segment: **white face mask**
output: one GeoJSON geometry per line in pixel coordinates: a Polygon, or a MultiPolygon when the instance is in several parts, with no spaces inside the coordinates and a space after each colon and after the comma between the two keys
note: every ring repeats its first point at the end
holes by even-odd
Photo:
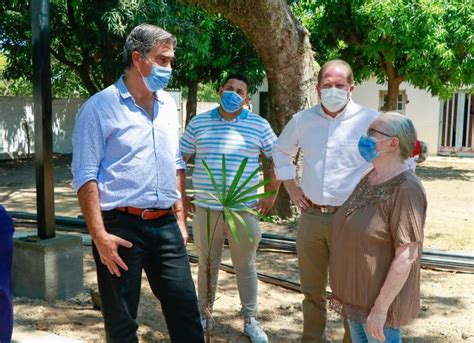
{"type": "Polygon", "coordinates": [[[332,112],[336,112],[340,110],[348,103],[349,99],[349,92],[346,90],[333,87],[331,88],[324,88],[320,90],[321,96],[321,103],[328,111],[332,112]]]}

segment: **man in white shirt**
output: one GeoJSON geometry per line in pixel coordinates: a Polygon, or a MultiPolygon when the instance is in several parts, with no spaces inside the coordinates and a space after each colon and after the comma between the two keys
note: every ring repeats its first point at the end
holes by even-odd
{"type": "MultiPolygon", "coordinates": [[[[363,174],[371,167],[361,156],[358,150],[358,142],[361,135],[366,134],[369,124],[379,115],[376,111],[365,108],[352,102],[351,97],[354,88],[353,73],[350,66],[343,60],[332,60],[323,65],[318,76],[317,90],[321,104],[295,114],[286,126],[273,147],[273,155],[277,180],[282,180],[291,200],[302,211],[296,240],[301,288],[304,295],[303,306],[304,325],[302,342],[323,342],[326,322],[326,291],[330,246],[330,233],[333,218],[336,211],[350,195],[363,174]],[[303,153],[303,168],[299,186],[296,181],[296,171],[293,159],[300,147],[303,153]]],[[[350,342],[349,330],[346,326],[344,342],[350,342]]]]}

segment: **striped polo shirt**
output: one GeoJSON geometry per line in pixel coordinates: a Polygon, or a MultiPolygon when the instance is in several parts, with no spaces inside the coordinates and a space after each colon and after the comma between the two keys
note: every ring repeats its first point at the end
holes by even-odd
{"type": "MultiPolygon", "coordinates": [[[[226,185],[228,190],[243,159],[247,156],[248,162],[241,178],[243,182],[259,165],[259,157],[262,152],[268,159],[272,159],[272,146],[276,140],[276,136],[267,120],[245,109],[233,120],[227,120],[221,117],[218,107],[207,112],[195,116],[188,125],[180,141],[180,148],[183,155],[195,155],[195,167],[192,177],[194,189],[208,191],[215,195],[214,190],[201,160],[206,161],[212,172],[221,193],[222,177],[222,155],[226,156],[226,185]]],[[[260,177],[258,174],[247,184],[246,189],[258,183],[260,177]]],[[[199,206],[219,210],[221,206],[210,204],[211,205],[196,204],[199,206]]],[[[195,199],[213,199],[205,194],[197,193],[195,199]]],[[[256,191],[248,195],[256,194],[256,191]]],[[[250,202],[245,205],[252,205],[250,202]]]]}

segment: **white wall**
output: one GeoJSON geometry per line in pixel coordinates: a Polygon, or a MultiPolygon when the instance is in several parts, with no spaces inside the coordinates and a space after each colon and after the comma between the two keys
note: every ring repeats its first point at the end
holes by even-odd
{"type": "Polygon", "coordinates": [[[257,92],[251,96],[251,104],[252,112],[258,114],[259,114],[260,105],[259,96],[259,92],[268,92],[268,82],[266,78],[265,76],[263,83],[259,86],[257,92]]]}
{"type": "MultiPolygon", "coordinates": [[[[0,97],[0,159],[9,159],[34,153],[34,126],[33,99],[30,97],[0,97]]],[[[72,133],[75,122],[75,117],[80,107],[87,99],[58,99],[52,101],[53,123],[53,153],[69,154],[72,153],[72,133]]],[[[169,91],[177,103],[179,117],[181,122],[183,122],[183,115],[180,91],[169,91]]]]}
{"type": "MultiPolygon", "coordinates": [[[[26,97],[0,97],[0,159],[8,159],[34,152],[34,124],[33,103],[32,98],[26,97]]],[[[83,99],[60,99],[52,101],[53,121],[53,151],[57,153],[72,153],[72,145],[71,138],[76,114],[79,108],[85,100],[83,99]]]]}
{"type": "MultiPolygon", "coordinates": [[[[27,97],[0,97],[0,159],[7,159],[34,152],[34,122],[32,104],[32,99],[27,97]]],[[[431,96],[428,92],[415,88],[403,82],[399,89],[405,90],[409,102],[406,106],[406,115],[412,119],[418,131],[419,138],[428,143],[431,154],[436,154],[438,150],[439,110],[439,99],[431,96]]],[[[59,99],[53,101],[53,152],[58,153],[72,153],[72,144],[71,140],[76,114],[85,99],[59,99]]],[[[386,86],[376,84],[375,80],[368,80],[356,86],[353,96],[354,101],[368,107],[379,110],[379,90],[386,90],[386,86]]],[[[204,112],[218,105],[217,103],[198,103],[198,113],[204,112]]],[[[258,114],[259,104],[259,92],[252,95],[252,111],[258,114]]],[[[268,84],[266,78],[263,84],[259,87],[259,91],[268,91],[268,84]]],[[[185,115],[182,110],[185,106],[178,104],[179,113],[183,123],[185,115]]],[[[175,100],[179,101],[179,95],[175,95],[175,100]]]]}
{"type": "MultiPolygon", "coordinates": [[[[405,90],[407,97],[407,103],[405,109],[405,113],[413,122],[417,130],[418,138],[428,144],[430,154],[437,154],[438,148],[439,116],[439,110],[440,102],[439,98],[431,96],[427,91],[418,89],[406,83],[401,83],[400,90],[405,90]]],[[[387,89],[387,85],[381,85],[377,84],[375,78],[364,82],[356,87],[353,94],[353,99],[355,102],[374,109],[379,110],[379,92],[387,89]]]]}
{"type": "MultiPolygon", "coordinates": [[[[417,89],[406,83],[401,83],[400,90],[406,91],[408,103],[405,108],[405,114],[413,121],[418,133],[419,138],[428,144],[430,154],[437,154],[438,149],[439,113],[440,100],[436,97],[432,97],[427,91],[417,89]]],[[[380,91],[387,91],[387,85],[381,85],[377,84],[375,79],[370,79],[356,86],[353,95],[353,100],[357,103],[379,111],[379,97],[380,91]]],[[[257,92],[252,95],[252,112],[259,114],[259,92],[264,92],[268,91],[268,84],[266,78],[263,84],[259,87],[257,92]]]]}

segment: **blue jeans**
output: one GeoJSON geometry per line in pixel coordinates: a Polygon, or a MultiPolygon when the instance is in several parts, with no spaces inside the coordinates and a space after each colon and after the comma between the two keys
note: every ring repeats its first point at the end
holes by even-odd
{"type": "MultiPolygon", "coordinates": [[[[348,320],[349,324],[352,341],[354,343],[379,343],[379,341],[373,338],[369,335],[367,331],[367,327],[365,323],[357,323],[351,320],[348,320]]],[[[402,342],[400,329],[396,328],[385,327],[384,329],[385,343],[400,343],[402,342]]]]}
{"type": "Polygon", "coordinates": [[[131,248],[119,247],[118,253],[128,267],[128,271],[123,271],[120,277],[111,275],[107,268],[101,261],[96,248],[93,244],[93,253],[96,264],[99,290],[102,303],[102,312],[104,319],[107,342],[133,343],[138,342],[136,331],[138,327],[136,320],[141,288],[142,270],[144,270],[153,293],[160,300],[163,314],[165,318],[170,336],[172,342],[195,343],[204,342],[203,333],[198,309],[196,293],[190,270],[189,260],[182,236],[174,215],[169,215],[153,220],[146,220],[134,215],[113,210],[103,212],[104,224],[108,232],[133,243],[131,248]]]}
{"type": "Polygon", "coordinates": [[[0,205],[0,343],[9,343],[11,340],[13,325],[13,302],[12,279],[13,238],[14,228],[12,219],[6,211],[3,206],[0,205]]]}

